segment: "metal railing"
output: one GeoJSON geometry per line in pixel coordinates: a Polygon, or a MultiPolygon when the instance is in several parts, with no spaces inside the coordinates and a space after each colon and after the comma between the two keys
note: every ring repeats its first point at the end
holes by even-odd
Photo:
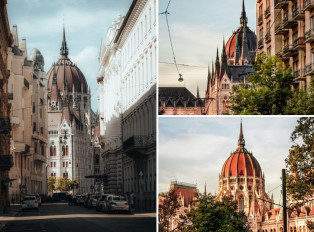
{"type": "Polygon", "coordinates": [[[266,8],[266,10],[264,12],[265,18],[270,15],[270,7],[266,8]]]}
{"type": "Polygon", "coordinates": [[[139,135],[134,135],[123,142],[123,148],[124,150],[132,147],[144,147],[149,145],[156,141],[154,137],[155,136],[139,135]]]}
{"type": "Polygon", "coordinates": [[[298,38],[294,40],[293,45],[293,47],[296,47],[300,45],[305,45],[305,38],[303,37],[298,37],[298,38]]]}
{"type": "Polygon", "coordinates": [[[314,29],[311,29],[305,32],[305,40],[307,40],[314,36],[314,29]]]}
{"type": "Polygon", "coordinates": [[[306,74],[311,74],[314,70],[314,63],[310,64],[309,64],[305,66],[305,74],[308,75],[306,74]]]}

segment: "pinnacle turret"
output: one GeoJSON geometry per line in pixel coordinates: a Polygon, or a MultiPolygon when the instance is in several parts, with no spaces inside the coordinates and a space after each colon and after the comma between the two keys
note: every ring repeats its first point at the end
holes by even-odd
{"type": "Polygon", "coordinates": [[[240,127],[240,131],[238,143],[239,148],[244,148],[245,144],[245,142],[243,134],[242,124],[242,120],[241,119],[240,127]]]}
{"type": "Polygon", "coordinates": [[[67,58],[68,54],[68,50],[66,41],[65,32],[65,28],[63,25],[63,37],[62,44],[60,50],[60,54],[62,58],[67,58]]]}

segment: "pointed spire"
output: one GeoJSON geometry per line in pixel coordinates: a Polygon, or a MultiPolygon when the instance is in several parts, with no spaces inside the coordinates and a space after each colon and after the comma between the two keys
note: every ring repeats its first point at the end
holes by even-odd
{"type": "Polygon", "coordinates": [[[243,31],[242,46],[242,50],[241,57],[242,65],[246,64],[245,63],[245,61],[248,61],[248,57],[249,53],[248,44],[247,38],[246,27],[243,27],[243,31]]]}
{"type": "Polygon", "coordinates": [[[228,66],[228,62],[226,52],[225,40],[223,37],[223,50],[221,56],[221,73],[223,73],[227,72],[228,66]]]}
{"type": "Polygon", "coordinates": [[[205,181],[205,186],[204,195],[207,195],[206,183],[205,181]]]}
{"type": "Polygon", "coordinates": [[[65,28],[63,24],[63,37],[62,44],[60,50],[60,54],[62,57],[63,58],[67,58],[68,54],[68,50],[66,41],[65,32],[65,28]]]}
{"type": "Polygon", "coordinates": [[[238,143],[239,148],[244,148],[245,144],[245,142],[243,134],[242,123],[242,118],[241,120],[240,127],[240,131],[238,143]]]}
{"type": "Polygon", "coordinates": [[[246,16],[245,5],[244,0],[243,0],[242,5],[242,11],[240,21],[241,26],[246,26],[247,22],[248,21],[246,16]]]}
{"type": "Polygon", "coordinates": [[[210,66],[208,62],[208,70],[207,83],[207,88],[208,90],[210,83],[211,79],[210,66]]]}
{"type": "Polygon", "coordinates": [[[199,89],[198,83],[197,85],[197,98],[200,98],[199,89]]]}
{"type": "Polygon", "coordinates": [[[218,77],[220,73],[220,64],[219,59],[218,46],[217,47],[217,52],[216,61],[215,66],[216,64],[216,71],[218,77]]]}

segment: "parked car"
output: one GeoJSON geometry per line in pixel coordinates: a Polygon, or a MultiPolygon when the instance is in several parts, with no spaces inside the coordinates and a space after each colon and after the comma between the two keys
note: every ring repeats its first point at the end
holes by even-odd
{"type": "Polygon", "coordinates": [[[96,207],[95,205],[96,211],[101,211],[105,210],[106,206],[106,204],[107,196],[110,194],[104,194],[100,196],[96,202],[96,207]]]}
{"type": "Polygon", "coordinates": [[[38,210],[39,208],[39,204],[35,196],[34,195],[32,196],[25,196],[22,202],[22,211],[24,211],[26,209],[34,209],[38,210]]]}
{"type": "Polygon", "coordinates": [[[108,195],[107,197],[106,206],[106,210],[104,210],[108,213],[110,213],[114,211],[124,211],[130,213],[130,206],[128,202],[124,196],[108,195]]]}
{"type": "Polygon", "coordinates": [[[95,195],[91,195],[89,200],[87,204],[87,208],[92,208],[96,206],[96,203],[100,196],[99,194],[93,194],[95,195]]]}
{"type": "Polygon", "coordinates": [[[41,206],[42,202],[41,198],[39,194],[30,194],[27,196],[35,196],[38,202],[39,206],[41,206]]]}

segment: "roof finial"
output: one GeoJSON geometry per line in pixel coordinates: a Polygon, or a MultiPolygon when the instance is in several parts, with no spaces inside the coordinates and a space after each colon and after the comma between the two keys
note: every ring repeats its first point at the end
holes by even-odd
{"type": "Polygon", "coordinates": [[[197,83],[197,97],[199,100],[200,96],[199,91],[199,87],[197,83]]]}
{"type": "Polygon", "coordinates": [[[62,44],[60,50],[60,54],[62,57],[63,58],[67,58],[68,54],[68,50],[66,41],[65,32],[65,27],[63,22],[63,37],[62,44]]]}
{"type": "Polygon", "coordinates": [[[246,26],[248,20],[247,20],[245,8],[245,4],[244,0],[243,0],[242,5],[242,11],[240,21],[241,26],[246,26]]]}
{"type": "Polygon", "coordinates": [[[206,185],[206,181],[205,183],[205,186],[204,195],[207,195],[206,185]]]}
{"type": "Polygon", "coordinates": [[[240,128],[240,132],[239,136],[238,145],[240,148],[244,148],[245,144],[245,142],[243,134],[242,124],[242,120],[241,118],[240,128]]]}

